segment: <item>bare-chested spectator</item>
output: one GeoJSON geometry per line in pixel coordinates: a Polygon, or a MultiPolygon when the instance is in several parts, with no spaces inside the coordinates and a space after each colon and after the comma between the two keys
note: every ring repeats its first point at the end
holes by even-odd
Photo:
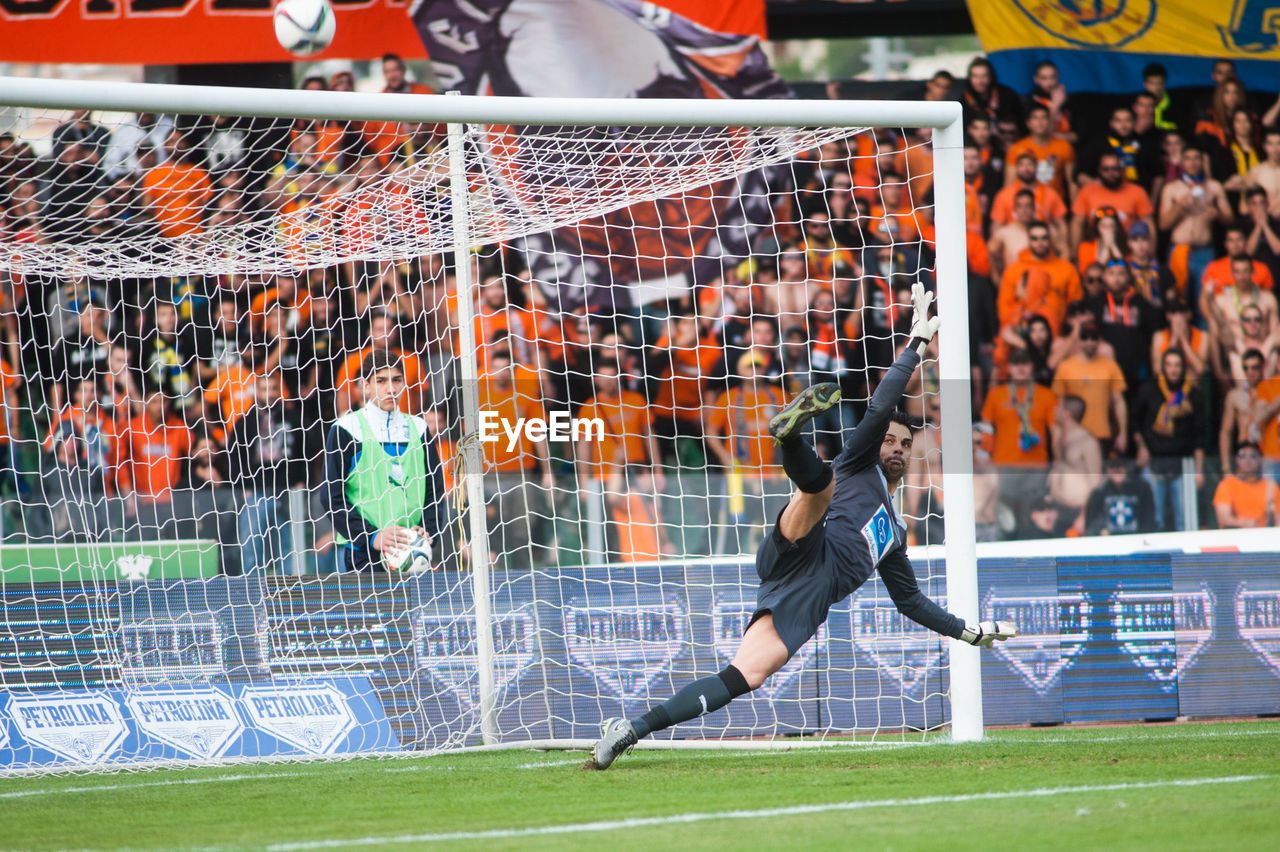
{"type": "Polygon", "coordinates": [[[1001,528],[999,522],[1000,476],[990,452],[991,432],[989,424],[979,423],[973,426],[973,482],[976,534],[977,541],[995,541],[1001,539],[1001,528]]]}
{"type": "Polygon", "coordinates": [[[1034,195],[1029,189],[1016,192],[1010,221],[1006,224],[994,226],[988,245],[993,277],[998,280],[1006,268],[1015,263],[1022,251],[1029,247],[1028,227],[1036,220],[1034,195]]]}
{"type": "Polygon", "coordinates": [[[1266,131],[1263,142],[1264,161],[1252,166],[1247,179],[1252,185],[1259,186],[1266,190],[1269,201],[1268,212],[1271,216],[1280,217],[1280,128],[1271,128],[1266,131]]]}
{"type": "Polygon", "coordinates": [[[1229,391],[1224,402],[1224,413],[1219,434],[1219,451],[1224,472],[1230,472],[1236,448],[1245,443],[1261,444],[1265,436],[1276,431],[1275,413],[1268,410],[1280,396],[1280,378],[1264,378],[1264,354],[1257,350],[1249,350],[1240,358],[1245,381],[1229,391]]]}
{"type": "Polygon", "coordinates": [[[1181,161],[1182,174],[1180,180],[1167,183],[1162,190],[1159,213],[1160,229],[1170,231],[1171,259],[1185,252],[1189,302],[1197,299],[1195,288],[1214,256],[1213,228],[1215,223],[1226,224],[1234,219],[1222,185],[1207,174],[1204,155],[1199,149],[1188,147],[1183,151],[1181,161]]]}
{"type": "Polygon", "coordinates": [[[1240,310],[1241,333],[1230,346],[1217,346],[1216,353],[1220,359],[1225,355],[1225,362],[1217,365],[1217,374],[1223,385],[1240,386],[1245,380],[1243,365],[1243,356],[1250,351],[1260,352],[1264,358],[1263,378],[1269,378],[1277,374],[1277,349],[1280,345],[1280,329],[1268,327],[1266,316],[1257,304],[1249,304],[1240,310]]]}
{"type": "Polygon", "coordinates": [[[1072,395],[1062,399],[1058,407],[1053,435],[1053,460],[1048,481],[1050,499],[1063,510],[1064,515],[1079,517],[1088,498],[1102,477],[1102,455],[1100,442],[1082,423],[1086,407],[1084,400],[1072,395]]]}
{"type": "Polygon", "coordinates": [[[1270,291],[1260,289],[1253,279],[1253,260],[1246,255],[1238,255],[1231,260],[1232,284],[1207,301],[1207,318],[1211,334],[1224,346],[1230,349],[1243,334],[1242,312],[1250,305],[1257,306],[1264,316],[1264,325],[1267,330],[1274,328],[1277,321],[1277,299],[1270,291]]]}

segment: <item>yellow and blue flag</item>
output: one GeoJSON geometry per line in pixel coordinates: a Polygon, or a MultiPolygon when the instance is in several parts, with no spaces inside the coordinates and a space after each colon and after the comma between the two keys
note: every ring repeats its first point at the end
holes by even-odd
{"type": "Polygon", "coordinates": [[[1280,85],[1280,0],[969,0],[968,5],[975,29],[1002,82],[1020,90],[1029,86],[1035,64],[1046,59],[1055,63],[1068,90],[1126,93],[1140,90],[1142,69],[1148,62],[1160,62],[1168,71],[1168,87],[1208,86],[1214,60],[1232,58],[1246,88],[1273,91],[1280,85]]]}

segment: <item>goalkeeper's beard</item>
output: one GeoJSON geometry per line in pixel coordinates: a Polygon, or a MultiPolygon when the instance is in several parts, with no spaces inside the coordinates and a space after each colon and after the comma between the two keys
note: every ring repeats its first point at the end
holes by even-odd
{"type": "Polygon", "coordinates": [[[908,467],[908,463],[906,459],[895,456],[892,456],[881,461],[881,468],[887,483],[891,487],[896,486],[904,477],[908,467]]]}

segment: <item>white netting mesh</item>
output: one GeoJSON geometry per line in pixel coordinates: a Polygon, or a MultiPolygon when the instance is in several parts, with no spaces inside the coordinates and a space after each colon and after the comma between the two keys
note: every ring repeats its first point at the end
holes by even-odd
{"type": "MultiPolygon", "coordinates": [[[[25,112],[0,145],[0,248],[5,406],[0,655],[0,754],[11,768],[64,768],[453,747],[480,741],[482,668],[492,672],[496,734],[504,742],[592,737],[602,717],[637,713],[693,676],[723,668],[754,607],[754,549],[792,490],[762,430],[774,410],[812,381],[840,381],[847,402],[816,423],[815,444],[830,459],[905,340],[910,283],[934,283],[928,133],[885,129],[468,127],[465,139],[473,286],[473,347],[460,347],[449,163],[440,125],[25,112]],[[602,440],[538,441],[524,435],[483,444],[485,519],[492,576],[488,627],[476,621],[469,521],[459,516],[455,461],[465,445],[461,360],[476,359],[476,399],[499,420],[600,421],[602,440]],[[380,567],[379,556],[346,517],[356,477],[386,477],[388,493],[415,477],[415,429],[425,430],[426,510],[414,521],[431,529],[438,572],[403,576],[340,569],[380,567]],[[407,382],[394,405],[422,421],[364,419],[364,359],[381,348],[397,353],[407,382]],[[377,445],[394,448],[385,467],[362,468],[377,445]],[[480,654],[477,630],[493,635],[494,658],[480,654]]],[[[940,726],[947,718],[943,640],[903,621],[875,580],[835,610],[820,634],[761,692],[674,734],[710,738],[861,731],[885,735],[940,726]]],[[[930,358],[908,390],[905,408],[928,421],[903,505],[916,544],[940,542],[936,362],[930,358]]],[[[922,589],[941,596],[941,566],[917,564],[922,589]]]]}

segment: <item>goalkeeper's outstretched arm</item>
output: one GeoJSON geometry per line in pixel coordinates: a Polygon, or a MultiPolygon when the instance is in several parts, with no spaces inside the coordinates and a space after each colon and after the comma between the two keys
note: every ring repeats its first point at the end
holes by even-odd
{"type": "Polygon", "coordinates": [[[939,634],[977,646],[990,647],[994,641],[1002,641],[1017,635],[1017,626],[1010,622],[983,621],[975,625],[968,625],[960,618],[948,612],[924,594],[919,588],[914,571],[904,550],[900,549],[888,555],[877,570],[899,612],[913,621],[939,634]]]}

